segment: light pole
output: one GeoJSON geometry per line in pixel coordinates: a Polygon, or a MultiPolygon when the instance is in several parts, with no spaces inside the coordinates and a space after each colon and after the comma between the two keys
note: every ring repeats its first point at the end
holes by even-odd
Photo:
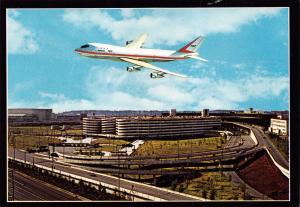
{"type": "Polygon", "coordinates": [[[15,159],[15,152],[16,144],[15,135],[13,135],[13,139],[14,153],[14,161],[15,159]]]}
{"type": "Polygon", "coordinates": [[[121,197],[120,186],[120,160],[119,153],[117,148],[119,147],[117,146],[123,146],[121,145],[115,145],[116,149],[116,151],[118,159],[118,184],[119,198],[121,197]]]}
{"type": "Polygon", "coordinates": [[[54,171],[54,156],[52,154],[52,171],[54,171]]]}
{"type": "Polygon", "coordinates": [[[63,159],[64,161],[65,148],[65,143],[63,143],[63,159]]]}
{"type": "MultiPolygon", "coordinates": [[[[48,134],[48,150],[49,160],[50,158],[50,143],[49,140],[50,142],[49,135],[49,131],[48,134]]],[[[51,134],[50,132],[50,136],[51,138],[51,134]]]]}
{"type": "Polygon", "coordinates": [[[179,159],[179,139],[177,139],[177,149],[178,161],[179,159]]]}
{"type": "Polygon", "coordinates": [[[191,141],[190,140],[191,147],[190,145],[191,148],[190,149],[191,157],[192,155],[192,138],[190,139],[191,141]]]}
{"type": "MultiPolygon", "coordinates": [[[[12,196],[12,200],[14,200],[15,194],[14,179],[14,170],[12,167],[12,188],[13,192],[12,196]]],[[[16,148],[15,143],[15,135],[13,135],[13,139],[14,151],[14,164],[15,162],[15,146],[16,148]]]]}
{"type": "Polygon", "coordinates": [[[119,152],[118,155],[118,186],[119,190],[118,188],[119,192],[119,199],[121,194],[120,189],[120,161],[119,152]]]}

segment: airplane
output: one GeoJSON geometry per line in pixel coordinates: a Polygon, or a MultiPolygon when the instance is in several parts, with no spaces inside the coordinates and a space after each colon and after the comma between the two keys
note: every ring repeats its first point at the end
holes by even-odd
{"type": "Polygon", "coordinates": [[[147,68],[152,70],[153,72],[150,73],[150,78],[163,78],[167,74],[177,76],[183,78],[187,78],[187,76],[182,74],[175,73],[158,67],[149,63],[152,62],[161,62],[181,60],[187,59],[191,58],[207,62],[207,60],[199,56],[200,55],[196,52],[199,47],[203,41],[204,38],[201,35],[177,51],[169,50],[152,49],[144,48],[143,45],[149,34],[144,33],[135,40],[127,41],[125,47],[116,46],[107,44],[94,43],[90,43],[83,45],[79,48],[75,49],[75,52],[79,54],[90,58],[103,59],[126,62],[132,64],[132,66],[127,67],[127,71],[130,72],[140,71],[142,67],[143,68],[147,68]]]}

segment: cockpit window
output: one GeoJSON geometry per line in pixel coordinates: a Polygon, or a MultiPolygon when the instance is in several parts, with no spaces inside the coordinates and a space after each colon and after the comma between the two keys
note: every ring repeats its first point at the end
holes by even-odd
{"type": "Polygon", "coordinates": [[[90,46],[88,45],[87,43],[86,45],[82,45],[81,48],[86,48],[90,46]]]}

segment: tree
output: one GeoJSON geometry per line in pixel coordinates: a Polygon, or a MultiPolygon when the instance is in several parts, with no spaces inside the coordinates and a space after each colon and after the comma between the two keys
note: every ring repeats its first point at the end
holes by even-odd
{"type": "Polygon", "coordinates": [[[208,199],[212,200],[215,200],[216,196],[216,191],[214,190],[212,190],[210,194],[210,198],[208,199]]]}
{"type": "Polygon", "coordinates": [[[183,184],[180,184],[179,188],[179,192],[183,192],[184,190],[185,189],[183,184]]]}
{"type": "Polygon", "coordinates": [[[204,188],[202,192],[202,197],[206,199],[207,197],[207,192],[204,188]]]}
{"type": "Polygon", "coordinates": [[[171,185],[171,189],[174,190],[176,189],[177,179],[176,179],[172,181],[171,185]]]}

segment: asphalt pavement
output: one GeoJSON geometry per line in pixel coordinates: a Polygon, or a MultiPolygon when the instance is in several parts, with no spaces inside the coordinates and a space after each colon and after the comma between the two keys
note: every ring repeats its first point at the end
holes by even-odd
{"type": "Polygon", "coordinates": [[[253,126],[251,128],[253,132],[258,140],[260,148],[261,147],[265,147],[268,149],[275,160],[275,161],[283,167],[287,169],[289,169],[289,163],[280,152],[274,145],[271,141],[268,135],[265,134],[259,127],[253,126]]]}
{"type": "MultiPolygon", "coordinates": [[[[9,178],[9,184],[11,187],[14,182],[14,197],[15,202],[16,201],[51,201],[62,200],[66,201],[83,200],[89,200],[87,199],[82,197],[74,194],[63,189],[57,187],[53,185],[42,181],[16,170],[15,169],[13,175],[14,180],[10,175],[9,178]]],[[[12,192],[10,192],[11,196],[13,193],[13,192],[12,192]]],[[[13,188],[9,188],[13,191],[13,188]]],[[[11,175],[11,173],[8,174],[11,175]]]]}
{"type": "MultiPolygon", "coordinates": [[[[62,171],[94,180],[106,183],[114,186],[131,190],[137,191],[141,193],[149,195],[166,200],[201,200],[201,198],[198,199],[194,196],[183,194],[173,191],[167,191],[167,190],[152,186],[120,178],[103,174],[90,171],[80,168],[61,163],[56,162],[52,162],[51,159],[39,157],[27,153],[26,158],[27,162],[35,163],[44,166],[58,170],[62,171]]],[[[16,149],[15,158],[24,160],[25,156],[25,153],[20,151],[16,149]]],[[[13,149],[11,147],[9,150],[9,156],[14,157],[13,149]]]]}
{"type": "MultiPolygon", "coordinates": [[[[241,179],[235,171],[229,171],[223,173],[229,176],[230,174],[233,183],[236,185],[240,185],[244,184],[246,187],[246,189],[247,193],[254,197],[258,199],[265,200],[271,200],[269,197],[260,192],[253,188],[241,179]]],[[[247,135],[242,135],[241,138],[244,142],[244,145],[250,146],[255,144],[251,138],[247,135]]],[[[236,142],[240,141],[239,137],[232,137],[227,143],[225,147],[225,148],[232,147],[236,142]]]]}

